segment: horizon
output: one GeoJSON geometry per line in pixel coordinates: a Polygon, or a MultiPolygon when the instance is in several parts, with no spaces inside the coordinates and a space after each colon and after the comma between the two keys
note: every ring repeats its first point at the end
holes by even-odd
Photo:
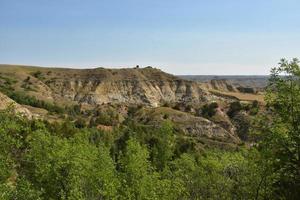
{"type": "Polygon", "coordinates": [[[155,1],[146,1],[128,0],[124,1],[90,0],[82,2],[78,0],[69,0],[45,2],[33,0],[24,1],[10,0],[0,0],[0,63],[41,66],[49,67],[56,66],[62,66],[66,68],[89,68],[93,66],[108,66],[113,69],[122,66],[130,67],[138,65],[143,66],[156,66],[166,72],[178,75],[268,75],[272,67],[275,67],[281,58],[291,59],[300,55],[300,27],[294,25],[300,20],[300,14],[297,9],[300,5],[300,1],[292,0],[283,1],[279,0],[264,2],[257,0],[249,2],[239,2],[231,0],[225,2],[219,0],[207,2],[203,1],[189,0],[182,2],[177,0],[155,1]]]}
{"type": "MultiPolygon", "coordinates": [[[[95,69],[99,68],[108,69],[116,69],[114,70],[123,69],[133,69],[137,66],[94,66],[86,67],[66,66],[48,66],[32,65],[14,64],[0,63],[0,67],[6,66],[19,67],[32,67],[36,68],[63,69],[73,69],[78,70],[95,69]]],[[[151,67],[155,69],[158,69],[166,73],[172,74],[172,75],[177,76],[218,76],[223,77],[237,76],[242,76],[249,77],[247,76],[265,77],[270,75],[268,74],[256,74],[258,75],[252,74],[173,74],[167,71],[163,70],[163,69],[156,66],[151,66],[147,65],[149,66],[139,66],[139,69],[148,68],[146,67],[151,67]]]]}

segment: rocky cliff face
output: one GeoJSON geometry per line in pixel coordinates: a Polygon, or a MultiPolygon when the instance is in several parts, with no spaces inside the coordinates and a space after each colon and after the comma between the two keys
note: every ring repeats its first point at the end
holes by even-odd
{"type": "Polygon", "coordinates": [[[165,102],[191,102],[198,103],[202,101],[207,101],[203,92],[203,91],[191,83],[186,83],[180,80],[162,81],[158,84],[154,81],[150,80],[119,80],[87,81],[83,80],[79,81],[62,82],[61,84],[67,87],[61,87],[61,94],[70,99],[83,103],[93,104],[112,103],[144,104],[150,105],[155,107],[165,102]]]}
{"type": "Polygon", "coordinates": [[[211,82],[212,81],[223,82],[224,80],[231,85],[237,88],[239,87],[244,88],[252,88],[256,90],[256,91],[263,92],[268,84],[269,76],[254,76],[248,75],[250,76],[242,75],[243,76],[235,75],[232,76],[228,75],[219,76],[211,75],[185,75],[181,76],[178,77],[180,77],[187,80],[192,80],[201,83],[206,84],[210,84],[211,82]]]}
{"type": "Polygon", "coordinates": [[[42,72],[42,77],[44,73],[49,73],[42,81],[44,83],[51,89],[54,98],[62,99],[95,105],[99,105],[109,103],[142,104],[154,107],[161,105],[164,103],[181,102],[198,104],[200,103],[209,101],[209,96],[207,92],[199,87],[195,82],[187,81],[153,68],[135,69],[107,69],[97,68],[99,69],[79,70],[67,70],[67,73],[62,74],[59,70],[52,70],[50,74],[49,72],[42,72]]]}
{"type": "Polygon", "coordinates": [[[201,84],[201,86],[207,89],[212,90],[217,90],[227,92],[238,92],[238,90],[229,80],[221,79],[214,79],[207,82],[201,84]]]}

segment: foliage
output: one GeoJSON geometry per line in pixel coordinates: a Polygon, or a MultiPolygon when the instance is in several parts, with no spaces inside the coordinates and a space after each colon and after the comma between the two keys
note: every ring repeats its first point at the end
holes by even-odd
{"type": "Polygon", "coordinates": [[[249,141],[249,132],[251,125],[251,119],[247,114],[241,113],[237,113],[232,119],[233,122],[236,128],[236,132],[240,139],[244,141],[249,141]]]}
{"type": "Polygon", "coordinates": [[[241,103],[238,101],[234,101],[236,102],[232,102],[230,105],[229,109],[227,113],[228,116],[232,118],[233,116],[234,118],[234,115],[243,109],[243,107],[241,103]]]}
{"type": "Polygon", "coordinates": [[[173,155],[174,151],[175,144],[175,140],[173,132],[173,127],[171,123],[172,122],[167,121],[163,123],[161,128],[154,134],[149,143],[150,143],[151,153],[151,160],[158,170],[163,170],[171,159],[173,155]]]}
{"type": "Polygon", "coordinates": [[[41,71],[37,70],[39,71],[36,71],[31,73],[33,77],[34,76],[36,78],[41,80],[45,78],[44,77],[41,71]]]}
{"type": "Polygon", "coordinates": [[[218,104],[216,102],[212,102],[214,103],[206,104],[201,108],[201,115],[206,118],[210,118],[213,117],[216,113],[216,108],[218,108],[218,104]]]}
{"type": "Polygon", "coordinates": [[[258,166],[260,166],[251,152],[247,150],[240,152],[207,151],[202,154],[197,153],[193,147],[188,150],[177,151],[178,138],[174,136],[174,131],[170,122],[166,122],[159,128],[150,129],[134,124],[126,128],[120,128],[114,135],[105,133],[96,129],[76,128],[73,123],[67,121],[61,124],[50,124],[46,122],[34,120],[28,120],[20,116],[16,116],[8,111],[0,114],[0,129],[1,139],[0,144],[1,150],[0,155],[1,161],[0,167],[1,177],[0,188],[3,199],[149,199],[217,199],[222,191],[222,199],[240,199],[244,197],[251,199],[256,195],[257,188],[263,174],[258,166]]]}
{"type": "Polygon", "coordinates": [[[90,126],[96,126],[100,124],[103,125],[109,126],[113,126],[117,124],[118,124],[119,120],[119,114],[115,111],[113,109],[109,109],[105,111],[97,111],[94,115],[90,122],[90,126]]]}
{"type": "Polygon", "coordinates": [[[188,199],[254,199],[256,192],[255,194],[259,180],[259,168],[249,156],[255,152],[247,152],[247,155],[242,152],[235,153],[227,152],[225,153],[217,151],[208,152],[197,159],[190,154],[184,154],[179,158],[174,161],[175,174],[183,180],[185,185],[185,188],[188,189],[187,194],[188,199]]]}
{"type": "Polygon", "coordinates": [[[280,198],[289,199],[297,199],[300,195],[300,142],[300,73],[299,62],[296,58],[289,62],[289,61],[282,59],[278,67],[272,69],[267,92],[266,99],[269,115],[261,116],[257,122],[255,132],[259,138],[259,148],[262,152],[263,158],[268,165],[269,169],[271,172],[272,182],[274,189],[274,195],[280,198]]]}
{"type": "Polygon", "coordinates": [[[79,128],[83,128],[86,127],[86,121],[82,118],[80,117],[75,121],[74,125],[75,123],[75,127],[79,128]]]}
{"type": "Polygon", "coordinates": [[[259,110],[259,102],[256,100],[252,102],[252,105],[251,105],[249,114],[251,115],[255,115],[258,114],[259,110]]]}

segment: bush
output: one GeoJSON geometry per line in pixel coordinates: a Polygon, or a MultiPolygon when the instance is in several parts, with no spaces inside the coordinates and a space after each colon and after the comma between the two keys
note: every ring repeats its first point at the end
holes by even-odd
{"type": "Polygon", "coordinates": [[[210,118],[214,116],[216,113],[216,108],[218,108],[218,104],[215,102],[214,102],[210,104],[205,104],[201,109],[201,115],[206,118],[210,118]]]}
{"type": "Polygon", "coordinates": [[[65,108],[66,111],[69,115],[74,116],[81,114],[81,109],[80,105],[77,104],[72,106],[66,107],[65,108]]]}
{"type": "Polygon", "coordinates": [[[227,113],[228,116],[232,118],[232,116],[233,118],[235,114],[243,109],[243,108],[240,102],[238,101],[234,101],[236,102],[232,102],[230,105],[229,109],[227,113]]]}
{"type": "Polygon", "coordinates": [[[250,115],[256,115],[259,111],[259,102],[255,100],[254,102],[253,100],[250,110],[250,115]]]}
{"type": "Polygon", "coordinates": [[[75,122],[75,127],[78,128],[82,128],[86,127],[86,121],[82,118],[78,118],[75,122]]]}
{"type": "Polygon", "coordinates": [[[35,71],[37,72],[33,72],[32,75],[33,76],[36,78],[42,80],[40,79],[44,79],[43,75],[41,71],[35,71]]]}

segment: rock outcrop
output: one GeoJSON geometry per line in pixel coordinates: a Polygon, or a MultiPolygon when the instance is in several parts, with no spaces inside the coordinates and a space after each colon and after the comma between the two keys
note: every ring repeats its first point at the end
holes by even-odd
{"type": "Polygon", "coordinates": [[[135,119],[140,122],[144,124],[154,125],[160,123],[165,120],[169,120],[171,121],[188,136],[197,137],[204,137],[208,139],[216,140],[220,140],[224,142],[235,143],[239,143],[240,141],[238,137],[233,133],[227,130],[221,126],[210,121],[204,118],[195,116],[188,113],[183,112],[169,108],[165,107],[159,107],[161,108],[143,109],[136,113],[135,119]]]}
{"type": "Polygon", "coordinates": [[[18,113],[22,115],[27,117],[28,118],[32,118],[32,113],[26,108],[18,104],[14,101],[2,93],[0,91],[0,110],[4,110],[10,108],[16,113],[18,113]]]}
{"type": "Polygon", "coordinates": [[[201,86],[209,90],[217,90],[225,92],[238,92],[238,90],[230,81],[223,79],[213,79],[209,81],[204,83],[201,83],[201,86]]]}
{"type": "MultiPolygon", "coordinates": [[[[198,84],[194,82],[184,80],[172,75],[165,73],[160,70],[151,68],[118,69],[108,69],[98,68],[96,69],[74,70],[67,70],[63,73],[59,70],[52,69],[48,76],[40,80],[50,88],[54,99],[61,99],[94,105],[98,105],[110,103],[141,104],[156,107],[161,105],[166,102],[171,103],[176,103],[180,102],[197,104],[209,101],[209,96],[208,92],[200,88],[198,84]]],[[[46,72],[42,72],[43,76],[46,72]]]]}

